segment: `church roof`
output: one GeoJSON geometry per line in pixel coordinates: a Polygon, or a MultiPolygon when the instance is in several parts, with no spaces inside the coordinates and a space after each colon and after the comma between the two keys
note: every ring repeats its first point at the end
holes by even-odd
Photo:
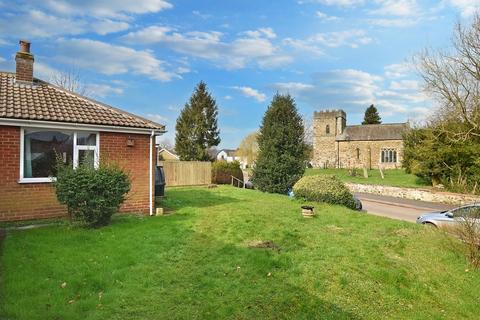
{"type": "Polygon", "coordinates": [[[336,141],[363,141],[386,140],[402,140],[404,132],[409,129],[409,123],[392,123],[390,124],[378,124],[360,125],[356,125],[346,126],[344,132],[341,134],[336,136],[336,141]]]}

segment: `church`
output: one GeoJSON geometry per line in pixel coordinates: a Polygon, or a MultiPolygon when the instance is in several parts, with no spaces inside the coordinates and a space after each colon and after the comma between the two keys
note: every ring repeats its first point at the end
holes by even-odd
{"type": "Polygon", "coordinates": [[[363,125],[347,125],[346,113],[342,110],[326,110],[322,111],[314,112],[313,127],[314,125],[314,151],[312,163],[314,167],[327,168],[358,168],[377,169],[380,167],[386,169],[400,168],[402,164],[404,143],[403,142],[403,133],[410,128],[408,123],[373,124],[363,125]]]}

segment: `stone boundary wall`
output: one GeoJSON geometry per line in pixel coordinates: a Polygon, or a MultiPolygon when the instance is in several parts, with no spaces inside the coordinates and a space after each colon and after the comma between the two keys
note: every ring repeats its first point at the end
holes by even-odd
{"type": "Polygon", "coordinates": [[[424,189],[408,188],[377,185],[376,185],[345,183],[352,193],[367,193],[388,196],[429,202],[433,202],[457,205],[461,205],[473,203],[480,203],[480,196],[474,196],[476,195],[454,193],[424,189]]]}

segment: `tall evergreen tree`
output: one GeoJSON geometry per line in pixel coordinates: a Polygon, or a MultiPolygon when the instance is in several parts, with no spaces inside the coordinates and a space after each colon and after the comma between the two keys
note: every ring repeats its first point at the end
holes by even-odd
{"type": "Polygon", "coordinates": [[[363,125],[368,124],[381,124],[381,118],[376,107],[372,104],[366,109],[363,122],[362,123],[363,125]]]}
{"type": "Polygon", "coordinates": [[[205,83],[202,80],[196,87],[194,92],[190,98],[188,103],[186,103],[177,121],[176,126],[175,149],[181,160],[187,161],[191,161],[195,160],[200,161],[210,160],[208,153],[209,148],[216,146],[220,143],[219,131],[217,122],[218,114],[218,107],[215,100],[208,91],[205,83]]]}
{"type": "Polygon", "coordinates": [[[304,173],[306,163],[307,147],[304,141],[304,129],[301,116],[298,114],[294,99],[289,95],[284,95],[276,94],[273,99],[263,118],[258,138],[259,152],[252,178],[255,185],[259,190],[274,193],[280,193],[285,194],[304,173]]]}

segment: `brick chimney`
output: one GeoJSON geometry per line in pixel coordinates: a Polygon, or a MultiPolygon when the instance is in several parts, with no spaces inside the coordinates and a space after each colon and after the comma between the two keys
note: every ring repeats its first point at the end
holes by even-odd
{"type": "Polygon", "coordinates": [[[15,57],[16,63],[16,81],[27,82],[33,82],[33,68],[34,58],[30,51],[30,42],[23,40],[19,40],[20,47],[20,51],[17,52],[15,57]]]}

